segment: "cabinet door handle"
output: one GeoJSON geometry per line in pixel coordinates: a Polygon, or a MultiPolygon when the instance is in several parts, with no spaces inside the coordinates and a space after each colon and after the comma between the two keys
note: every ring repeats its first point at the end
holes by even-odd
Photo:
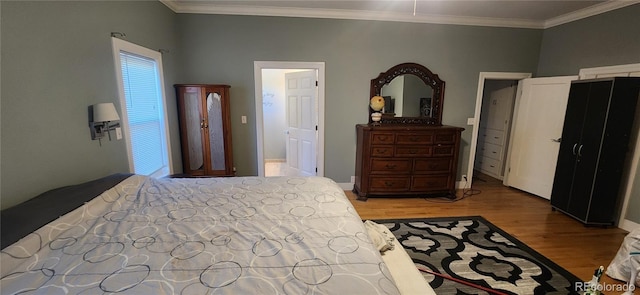
{"type": "Polygon", "coordinates": [[[583,145],[580,145],[579,149],[578,150],[578,156],[581,157],[582,157],[581,150],[582,152],[583,145]]]}
{"type": "Polygon", "coordinates": [[[575,143],[572,149],[573,153],[573,155],[576,155],[576,151],[577,143],[575,143]]]}

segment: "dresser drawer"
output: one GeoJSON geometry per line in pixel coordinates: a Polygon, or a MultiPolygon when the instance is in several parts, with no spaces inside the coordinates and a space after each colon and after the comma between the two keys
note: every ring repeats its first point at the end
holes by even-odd
{"type": "Polygon", "coordinates": [[[475,167],[481,170],[480,171],[494,176],[499,174],[501,166],[500,161],[487,157],[482,156],[478,161],[479,167],[475,167]]]}
{"type": "Polygon", "coordinates": [[[488,129],[484,129],[482,133],[480,135],[479,140],[484,141],[484,142],[498,145],[502,146],[504,142],[504,133],[505,132],[496,130],[488,129]]]}
{"type": "Polygon", "coordinates": [[[436,132],[435,135],[434,139],[434,143],[449,143],[451,144],[456,142],[457,137],[455,132],[436,132]]]}
{"type": "Polygon", "coordinates": [[[409,176],[403,177],[383,177],[378,176],[370,178],[370,192],[394,192],[409,191],[411,184],[411,179],[409,176]]]}
{"type": "Polygon", "coordinates": [[[441,156],[454,156],[454,152],[456,152],[456,150],[455,146],[451,145],[442,145],[438,145],[433,147],[432,150],[432,155],[440,157],[441,156]]]}
{"type": "Polygon", "coordinates": [[[371,134],[371,143],[374,144],[394,144],[395,138],[394,134],[392,133],[381,133],[377,132],[371,134]]]}
{"type": "Polygon", "coordinates": [[[411,191],[444,191],[449,190],[449,175],[434,175],[432,176],[414,176],[411,187],[411,191]]]}
{"type": "Polygon", "coordinates": [[[452,158],[428,158],[426,159],[416,159],[414,166],[414,173],[426,174],[433,173],[448,173],[451,168],[452,158]]]}
{"type": "Polygon", "coordinates": [[[396,173],[407,174],[411,172],[412,165],[412,161],[409,159],[394,160],[388,159],[381,159],[373,158],[371,161],[371,174],[389,173],[398,174],[396,173]]]}
{"type": "Polygon", "coordinates": [[[431,156],[432,152],[432,148],[433,147],[424,145],[422,146],[402,146],[398,145],[400,146],[396,146],[395,152],[395,156],[398,157],[418,157],[431,156]]]}
{"type": "Polygon", "coordinates": [[[481,156],[492,158],[498,160],[502,159],[502,147],[498,145],[490,143],[485,143],[478,147],[478,151],[481,156]]]}
{"type": "Polygon", "coordinates": [[[371,156],[374,157],[391,157],[394,155],[394,151],[393,146],[372,146],[371,152],[371,156]]]}
{"type": "Polygon", "coordinates": [[[429,144],[433,143],[434,134],[431,132],[425,132],[421,133],[400,133],[396,134],[396,144],[400,145],[413,144],[411,145],[420,144],[429,144]]]}

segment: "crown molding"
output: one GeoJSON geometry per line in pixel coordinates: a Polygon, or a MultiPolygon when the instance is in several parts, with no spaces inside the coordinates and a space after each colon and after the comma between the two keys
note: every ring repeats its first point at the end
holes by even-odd
{"type": "Polygon", "coordinates": [[[227,5],[219,5],[208,3],[204,1],[181,2],[176,0],[158,0],[176,13],[210,14],[290,17],[340,19],[385,21],[419,23],[444,24],[478,26],[501,27],[536,29],[544,29],[595,15],[627,6],[640,3],[640,0],[630,0],[610,1],[544,21],[516,19],[493,18],[441,15],[434,15],[420,14],[416,15],[392,12],[363,11],[355,10],[312,9],[302,8],[255,6],[227,5]]]}
{"type": "Polygon", "coordinates": [[[544,29],[549,28],[582,19],[600,14],[621,8],[632,5],[640,3],[640,1],[636,0],[612,0],[614,1],[609,1],[598,4],[579,10],[544,21],[544,29]]]}

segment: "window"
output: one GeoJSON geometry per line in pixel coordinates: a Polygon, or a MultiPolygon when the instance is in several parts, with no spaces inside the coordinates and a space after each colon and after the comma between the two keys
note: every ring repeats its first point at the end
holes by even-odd
{"type": "Polygon", "coordinates": [[[137,174],[161,177],[170,174],[171,166],[169,147],[168,128],[163,84],[162,62],[160,53],[117,38],[112,38],[113,47],[121,106],[123,131],[126,143],[129,160],[130,171],[137,174]]]}

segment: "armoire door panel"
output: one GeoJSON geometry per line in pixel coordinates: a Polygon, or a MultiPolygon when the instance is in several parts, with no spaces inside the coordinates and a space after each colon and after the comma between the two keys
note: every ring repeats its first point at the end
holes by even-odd
{"type": "Polygon", "coordinates": [[[216,92],[211,92],[207,94],[206,106],[207,110],[208,124],[207,129],[209,140],[209,148],[211,167],[215,170],[225,170],[224,130],[223,121],[221,95],[216,92]]]}
{"type": "Polygon", "coordinates": [[[189,88],[184,92],[183,103],[185,114],[185,124],[186,130],[184,135],[186,138],[188,147],[187,149],[188,161],[184,164],[186,165],[185,170],[192,171],[189,173],[193,173],[196,171],[204,171],[204,156],[202,136],[203,129],[203,125],[201,105],[201,101],[200,97],[201,93],[198,88],[189,88]]]}
{"type": "Polygon", "coordinates": [[[573,182],[573,176],[577,163],[577,153],[580,143],[580,136],[584,119],[590,85],[586,84],[572,84],[570,90],[568,99],[558,157],[552,191],[551,204],[556,207],[562,210],[566,210],[569,206],[573,182]]]}

